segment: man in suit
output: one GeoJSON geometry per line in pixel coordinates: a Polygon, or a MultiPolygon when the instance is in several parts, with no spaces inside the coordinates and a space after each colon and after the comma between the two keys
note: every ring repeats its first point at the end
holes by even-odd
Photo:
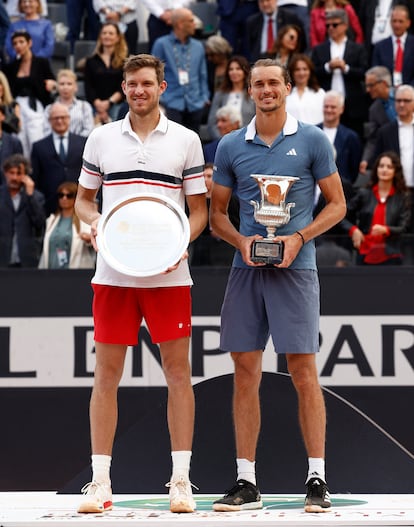
{"type": "MultiPolygon", "coordinates": [[[[345,197],[347,203],[353,196],[355,191],[353,186],[357,178],[362,149],[362,145],[357,133],[339,122],[344,109],[344,96],[338,92],[331,90],[325,93],[323,104],[323,122],[318,125],[324,132],[332,144],[335,154],[335,160],[342,184],[345,197]]],[[[343,232],[337,224],[323,235],[316,247],[317,253],[317,258],[322,257],[327,261],[334,261],[334,265],[342,265],[337,260],[349,261],[352,248],[348,239],[343,240],[343,232]]],[[[316,185],[315,204],[313,212],[315,218],[325,206],[326,202],[316,185]]]]}
{"type": "MultiPolygon", "coordinates": [[[[391,8],[396,5],[406,5],[410,12],[410,19],[414,18],[414,4],[412,0],[362,0],[359,6],[355,6],[355,2],[351,2],[354,6],[359,18],[363,31],[364,37],[364,44],[368,55],[368,59],[371,64],[373,46],[379,41],[389,37],[392,32],[390,21],[391,15],[391,8]]],[[[410,27],[408,31],[412,34],[414,28],[410,27]]]]}
{"type": "Polygon", "coordinates": [[[255,61],[266,56],[270,50],[271,46],[271,41],[275,41],[278,32],[280,28],[288,24],[294,24],[300,28],[301,38],[301,51],[305,48],[304,36],[305,34],[303,25],[300,19],[292,12],[287,9],[277,7],[277,0],[258,0],[259,12],[251,16],[247,19],[246,26],[248,49],[248,57],[251,62],[255,61]],[[270,35],[269,35],[270,30],[273,38],[269,41],[270,35]]]}
{"type": "Polygon", "coordinates": [[[13,154],[23,154],[23,149],[22,144],[16,135],[10,134],[4,131],[2,124],[6,117],[6,107],[0,103],[0,184],[4,184],[4,177],[3,173],[1,169],[4,161],[13,154]]]}
{"type": "Polygon", "coordinates": [[[69,132],[70,116],[67,106],[60,103],[54,103],[51,108],[49,117],[52,133],[41,140],[33,144],[31,157],[33,170],[33,178],[36,184],[36,188],[44,194],[46,200],[45,205],[47,217],[56,211],[57,205],[57,188],[62,182],[67,181],[77,182],[81,168],[83,150],[87,138],[69,132]]]}
{"type": "Polygon", "coordinates": [[[398,87],[395,92],[395,102],[397,118],[379,128],[375,149],[374,161],[381,153],[392,150],[400,156],[400,157],[406,184],[411,194],[411,203],[412,207],[411,218],[410,233],[414,233],[414,167],[413,163],[414,155],[414,136],[413,132],[414,114],[414,88],[410,85],[406,84],[398,87]]]}
{"type": "Polygon", "coordinates": [[[397,118],[379,128],[374,154],[374,160],[385,151],[391,150],[395,152],[400,156],[406,182],[407,186],[414,189],[414,172],[413,168],[414,150],[414,136],[413,132],[414,112],[414,88],[410,85],[400,85],[395,92],[395,102],[397,118]]]}
{"type": "Polygon", "coordinates": [[[414,36],[407,33],[411,25],[410,13],[408,8],[403,5],[397,5],[392,8],[391,17],[391,21],[392,35],[380,41],[374,46],[372,60],[372,66],[382,65],[386,67],[393,73],[393,85],[408,84],[414,85],[414,63],[413,59],[414,49],[414,36]],[[398,47],[401,47],[402,60],[400,65],[398,60],[399,52],[398,47]]]}
{"type": "Polygon", "coordinates": [[[396,118],[396,113],[394,95],[394,90],[392,87],[392,79],[390,71],[385,66],[375,66],[366,71],[365,76],[365,89],[373,101],[369,108],[369,113],[368,120],[365,126],[366,131],[365,136],[366,139],[359,170],[361,174],[366,174],[367,169],[371,166],[374,160],[374,154],[377,134],[380,127],[396,118]]]}
{"type": "Polygon", "coordinates": [[[368,100],[362,86],[367,65],[366,54],[364,47],[347,38],[348,20],[347,13],[342,9],[328,11],[326,15],[326,24],[329,39],[313,48],[311,57],[315,66],[315,71],[320,84],[325,91],[334,90],[340,92],[345,98],[345,107],[341,119],[342,123],[357,132],[361,140],[363,136],[363,125],[367,117],[368,100]]]}
{"type": "Polygon", "coordinates": [[[37,267],[40,255],[45,224],[44,197],[35,187],[34,181],[30,176],[30,164],[27,158],[20,154],[14,154],[5,160],[2,166],[6,183],[0,186],[0,267],[37,267]]]}
{"type": "Polygon", "coordinates": [[[361,142],[356,132],[340,123],[340,119],[344,109],[344,99],[343,95],[336,91],[330,90],[324,95],[323,112],[323,122],[318,125],[326,134],[334,148],[336,157],[335,159],[338,170],[342,180],[353,184],[357,179],[362,149],[361,142]]]}

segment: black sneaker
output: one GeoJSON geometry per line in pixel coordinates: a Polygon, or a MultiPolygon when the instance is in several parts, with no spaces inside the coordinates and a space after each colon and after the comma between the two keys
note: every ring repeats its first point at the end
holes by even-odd
{"type": "Polygon", "coordinates": [[[213,503],[213,510],[222,512],[246,510],[261,509],[263,505],[260,494],[259,489],[250,482],[243,479],[239,479],[233,488],[226,492],[226,495],[213,503]]]}
{"type": "Polygon", "coordinates": [[[306,484],[307,489],[307,493],[304,506],[305,512],[315,513],[326,512],[331,512],[331,503],[328,486],[322,479],[316,477],[310,479],[306,484]]]}

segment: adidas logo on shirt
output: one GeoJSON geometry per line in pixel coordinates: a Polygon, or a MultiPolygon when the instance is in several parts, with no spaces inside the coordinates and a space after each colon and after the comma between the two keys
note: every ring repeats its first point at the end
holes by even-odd
{"type": "Polygon", "coordinates": [[[291,156],[297,156],[297,154],[295,148],[293,148],[289,150],[286,154],[286,155],[291,156]]]}

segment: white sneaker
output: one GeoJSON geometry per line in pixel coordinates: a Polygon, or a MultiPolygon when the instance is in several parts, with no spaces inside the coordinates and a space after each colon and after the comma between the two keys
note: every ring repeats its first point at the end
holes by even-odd
{"type": "Polygon", "coordinates": [[[169,487],[170,511],[176,513],[189,513],[194,512],[196,508],[196,504],[193,498],[191,489],[192,485],[188,479],[186,479],[182,476],[176,479],[172,479],[166,486],[169,487]]]}
{"type": "Polygon", "coordinates": [[[93,481],[84,486],[81,490],[84,496],[78,509],[77,513],[99,513],[112,509],[112,491],[110,485],[103,484],[93,481]]]}

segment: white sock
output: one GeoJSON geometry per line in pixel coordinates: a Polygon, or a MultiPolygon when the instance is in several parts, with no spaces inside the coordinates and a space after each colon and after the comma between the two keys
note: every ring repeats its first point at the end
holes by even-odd
{"type": "Polygon", "coordinates": [[[191,457],[192,453],[191,451],[171,451],[172,461],[172,475],[171,479],[175,479],[180,477],[184,477],[185,479],[189,479],[189,474],[191,457]]]}
{"type": "Polygon", "coordinates": [[[236,458],[237,468],[237,480],[243,479],[250,482],[254,485],[256,485],[255,461],[250,461],[246,459],[242,458],[236,458]]]}
{"type": "Polygon", "coordinates": [[[110,476],[111,456],[107,455],[97,455],[95,454],[91,456],[92,460],[92,472],[93,474],[92,479],[98,483],[110,485],[111,484],[110,480],[110,476]]]}
{"type": "Polygon", "coordinates": [[[308,475],[305,484],[313,477],[317,477],[321,479],[325,482],[326,482],[325,477],[325,460],[322,458],[308,458],[309,469],[308,470],[308,475]]]}

